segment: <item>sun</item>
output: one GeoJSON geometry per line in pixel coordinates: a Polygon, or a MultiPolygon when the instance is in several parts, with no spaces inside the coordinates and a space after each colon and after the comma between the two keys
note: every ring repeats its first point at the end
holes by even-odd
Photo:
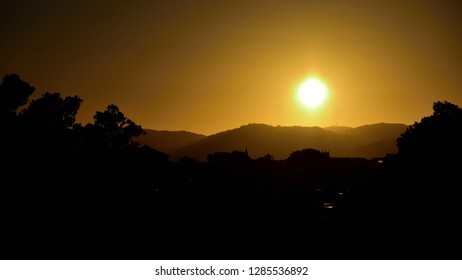
{"type": "Polygon", "coordinates": [[[299,99],[303,105],[309,108],[317,108],[321,106],[327,98],[328,90],[326,85],[318,78],[311,77],[306,80],[298,87],[297,91],[299,99]]]}

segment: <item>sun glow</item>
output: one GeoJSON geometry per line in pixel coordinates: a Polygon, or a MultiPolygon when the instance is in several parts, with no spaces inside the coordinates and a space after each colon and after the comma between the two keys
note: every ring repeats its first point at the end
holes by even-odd
{"type": "Polygon", "coordinates": [[[308,78],[298,87],[297,91],[299,99],[303,105],[309,108],[317,108],[323,104],[327,97],[328,91],[326,86],[320,79],[316,78],[308,78]]]}

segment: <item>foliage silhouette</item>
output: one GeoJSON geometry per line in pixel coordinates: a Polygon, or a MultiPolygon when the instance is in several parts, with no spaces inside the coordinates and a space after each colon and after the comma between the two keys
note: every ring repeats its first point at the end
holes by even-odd
{"type": "Polygon", "coordinates": [[[394,155],[389,155],[385,160],[381,175],[381,181],[375,191],[375,196],[380,198],[374,207],[384,213],[381,218],[390,221],[383,226],[384,235],[390,243],[397,242],[403,243],[417,255],[427,255],[429,251],[441,254],[444,247],[462,248],[462,243],[458,237],[462,232],[456,225],[455,221],[460,220],[462,216],[459,207],[459,198],[462,194],[462,190],[458,187],[460,183],[458,163],[453,162],[461,156],[462,109],[453,103],[437,101],[433,105],[434,114],[422,118],[420,122],[413,124],[397,139],[398,153],[394,155]],[[416,236],[428,241],[424,247],[416,240],[416,236]]]}
{"type": "Polygon", "coordinates": [[[2,84],[0,84],[0,116],[16,114],[19,108],[27,103],[29,98],[35,89],[26,82],[22,80],[17,74],[12,74],[4,76],[2,84]]]}
{"type": "Polygon", "coordinates": [[[416,162],[424,163],[437,160],[448,160],[451,158],[462,156],[462,146],[459,144],[462,143],[462,109],[456,105],[448,102],[439,102],[434,103],[433,108],[434,112],[431,116],[425,117],[408,128],[397,140],[397,145],[399,149],[399,155],[408,159],[412,159],[416,162]]]}
{"type": "Polygon", "coordinates": [[[264,162],[271,162],[274,158],[272,154],[268,153],[266,153],[266,154],[256,159],[259,161],[264,162]]]}
{"type": "Polygon", "coordinates": [[[123,113],[119,111],[118,107],[110,104],[104,112],[97,112],[94,116],[94,123],[86,125],[86,129],[91,130],[94,135],[98,135],[106,148],[117,149],[131,145],[139,145],[133,141],[133,138],[137,137],[144,133],[142,128],[131,120],[125,117],[123,113]]]}
{"type": "Polygon", "coordinates": [[[288,158],[287,161],[292,163],[301,164],[307,164],[315,162],[319,162],[324,161],[329,158],[329,153],[327,152],[321,152],[315,149],[306,149],[302,150],[298,150],[291,153],[288,158]]]}
{"type": "Polygon", "coordinates": [[[59,93],[50,93],[46,92],[39,98],[31,101],[26,108],[21,111],[18,116],[20,127],[19,135],[21,136],[18,142],[24,147],[33,148],[35,153],[40,150],[46,150],[46,152],[71,150],[77,144],[76,135],[73,129],[76,119],[76,115],[80,107],[82,100],[78,96],[62,98],[59,93]],[[28,143],[28,136],[34,140],[28,143]]]}
{"type": "Polygon", "coordinates": [[[41,98],[31,101],[27,108],[20,113],[20,116],[26,124],[28,126],[45,130],[61,130],[73,128],[76,120],[76,116],[82,102],[82,100],[78,96],[62,98],[59,93],[47,93],[43,94],[41,98]]]}

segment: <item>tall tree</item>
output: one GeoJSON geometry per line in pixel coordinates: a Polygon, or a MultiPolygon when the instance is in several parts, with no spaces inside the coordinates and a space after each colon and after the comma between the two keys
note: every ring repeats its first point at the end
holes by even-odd
{"type": "Polygon", "coordinates": [[[123,114],[116,105],[109,105],[104,112],[97,112],[94,116],[94,123],[86,128],[97,130],[104,139],[104,142],[107,148],[121,148],[128,145],[137,145],[137,143],[133,141],[133,138],[139,136],[144,132],[140,125],[138,125],[123,114]]]}

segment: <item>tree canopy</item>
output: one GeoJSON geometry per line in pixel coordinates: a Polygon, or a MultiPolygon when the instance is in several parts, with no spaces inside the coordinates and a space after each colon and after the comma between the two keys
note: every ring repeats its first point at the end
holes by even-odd
{"type": "Polygon", "coordinates": [[[105,142],[109,148],[120,148],[131,144],[134,145],[138,145],[133,140],[134,137],[140,136],[144,132],[140,125],[138,125],[134,122],[126,117],[119,109],[116,105],[109,105],[104,112],[97,112],[94,116],[94,123],[89,126],[93,126],[104,138],[105,142]]]}
{"type": "Polygon", "coordinates": [[[428,159],[431,160],[453,157],[461,155],[462,131],[462,109],[456,105],[445,101],[443,102],[438,101],[433,104],[433,108],[434,112],[431,116],[423,117],[420,122],[416,122],[407,129],[397,140],[397,144],[399,151],[399,155],[406,158],[412,158],[420,161],[428,159]]]}
{"type": "Polygon", "coordinates": [[[27,104],[29,98],[35,89],[26,82],[22,80],[18,75],[14,74],[4,76],[2,84],[0,84],[0,117],[5,118],[8,114],[10,117],[15,115],[20,107],[27,104]]]}
{"type": "Polygon", "coordinates": [[[48,130],[53,129],[67,129],[72,128],[75,123],[78,111],[83,100],[77,96],[72,97],[68,96],[64,98],[61,97],[60,93],[48,93],[43,94],[41,98],[31,101],[28,107],[22,111],[20,115],[28,125],[48,130]]]}
{"type": "Polygon", "coordinates": [[[54,93],[46,92],[39,98],[30,101],[29,98],[35,89],[15,74],[5,75],[0,86],[0,117],[6,128],[6,136],[2,138],[2,147],[16,147],[22,150],[27,147],[37,150],[40,146],[48,152],[58,147],[64,148],[77,147],[83,148],[88,147],[96,147],[104,149],[114,149],[130,146],[138,146],[132,139],[144,133],[142,128],[123,114],[116,105],[109,105],[104,112],[96,112],[93,123],[82,126],[76,122],[76,117],[83,100],[77,96],[70,96],[62,97],[60,93],[54,93]]]}

